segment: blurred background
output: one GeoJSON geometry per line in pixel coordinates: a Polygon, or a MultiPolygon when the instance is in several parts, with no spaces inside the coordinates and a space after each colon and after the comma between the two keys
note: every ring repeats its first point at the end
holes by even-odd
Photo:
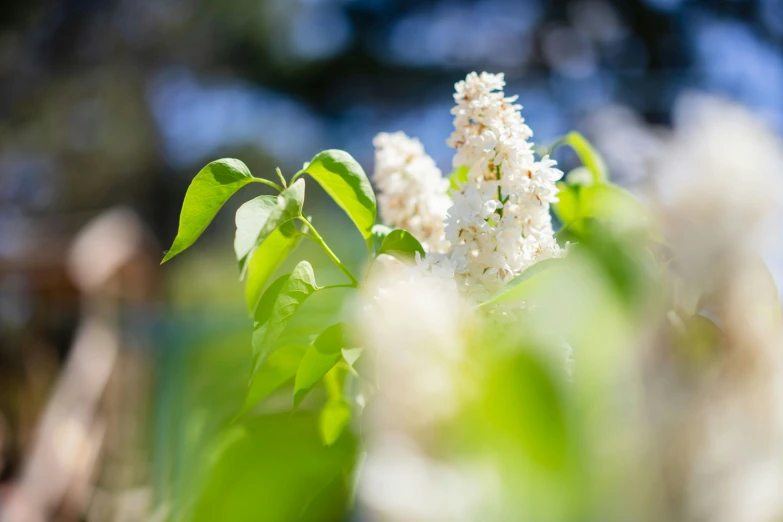
{"type": "MultiPolygon", "coordinates": [[[[250,325],[232,255],[233,211],[257,189],[248,189],[224,210],[192,251],[161,268],[158,261],[175,235],[182,199],[191,177],[208,161],[225,156],[240,157],[256,176],[272,177],[278,165],[288,177],[322,148],[344,148],[372,172],[372,138],[377,132],[401,130],[419,137],[445,173],[452,169],[446,140],[451,130],[452,85],[470,71],[506,72],[509,94],[518,94],[536,142],[546,143],[574,128],[584,133],[605,156],[614,179],[634,191],[646,185],[646,164],[655,157],[679,96],[693,90],[719,94],[747,106],[779,133],[783,132],[783,0],[95,0],[4,0],[0,5],[0,508],[14,494],[26,498],[25,520],[166,520],[168,504],[191,486],[197,464],[209,457],[204,445],[238,409],[247,381],[250,325]]],[[[309,184],[307,197],[328,240],[349,265],[358,263],[361,242],[349,232],[348,220],[329,208],[315,184],[309,184]]],[[[325,321],[334,313],[328,303],[313,303],[312,317],[325,321]]],[[[783,263],[769,263],[780,285],[783,263]]],[[[340,276],[325,267],[324,281],[340,276]]]]}

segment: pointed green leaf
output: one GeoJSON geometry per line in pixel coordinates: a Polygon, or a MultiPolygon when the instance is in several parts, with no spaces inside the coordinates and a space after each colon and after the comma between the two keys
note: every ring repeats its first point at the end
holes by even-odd
{"type": "Polygon", "coordinates": [[[249,313],[253,314],[258,303],[264,286],[269,279],[291,253],[297,248],[303,237],[296,229],[293,219],[283,224],[270,233],[267,237],[252,254],[247,264],[246,273],[245,295],[249,313]]]}
{"type": "Polygon", "coordinates": [[[642,203],[627,191],[615,185],[607,183],[588,186],[578,185],[571,185],[560,182],[557,185],[560,190],[558,194],[559,201],[553,205],[553,210],[563,225],[578,235],[581,230],[581,222],[592,219],[605,221],[620,229],[635,229],[647,227],[650,223],[648,212],[642,203]]]}
{"type": "Polygon", "coordinates": [[[555,277],[559,270],[565,268],[567,260],[563,258],[553,258],[540,261],[525,270],[519,275],[510,281],[491,297],[480,305],[481,307],[502,302],[523,300],[527,298],[538,283],[542,281],[544,277],[555,277]]]}
{"type": "Polygon", "coordinates": [[[300,363],[308,347],[304,345],[290,345],[282,347],[275,351],[251,378],[243,406],[238,415],[242,415],[245,412],[295,376],[300,363]]]}
{"type": "Polygon", "coordinates": [[[329,446],[333,445],[343,432],[351,417],[351,407],[343,400],[329,400],[323,408],[320,414],[319,425],[320,434],[324,445],[329,446]]]}
{"type": "Polygon", "coordinates": [[[271,316],[278,298],[283,288],[286,284],[291,276],[291,274],[286,274],[276,279],[266,290],[263,294],[259,302],[259,304],[254,315],[256,325],[266,323],[271,316]]]}
{"type": "Polygon", "coordinates": [[[594,182],[598,184],[607,182],[609,178],[605,162],[600,154],[590,143],[586,138],[576,131],[572,131],[555,143],[550,152],[551,155],[558,146],[567,145],[571,147],[576,153],[583,165],[588,168],[593,176],[594,182]]]}
{"type": "Polygon", "coordinates": [[[625,228],[639,226],[647,223],[647,211],[643,204],[630,193],[617,185],[605,184],[586,188],[581,198],[580,210],[584,217],[599,219],[616,222],[625,228]]]}
{"type": "Polygon", "coordinates": [[[254,247],[260,233],[277,204],[277,200],[275,196],[265,195],[250,200],[243,204],[237,211],[235,217],[236,228],[234,246],[237,260],[241,261],[247,256],[254,247]]]}
{"type": "Polygon", "coordinates": [[[404,230],[396,229],[391,232],[383,239],[379,253],[393,256],[401,261],[409,263],[413,261],[417,251],[422,257],[426,254],[419,241],[411,234],[404,230]]]}
{"type": "Polygon", "coordinates": [[[193,244],[207,227],[224,203],[239,189],[254,180],[246,165],[239,160],[226,158],[214,161],[205,166],[195,177],[191,183],[186,193],[181,212],[178,233],[170,249],[166,254],[162,262],[167,261],[193,244]]]}
{"type": "Polygon", "coordinates": [[[238,210],[236,217],[237,231],[235,238],[235,248],[241,271],[243,275],[247,267],[247,261],[254,250],[258,248],[271,233],[283,224],[302,215],[305,193],[305,185],[304,180],[299,180],[281,192],[274,200],[274,205],[270,206],[270,202],[266,200],[250,205],[253,199],[238,210]]]}
{"type": "Polygon", "coordinates": [[[273,351],[275,342],[280,336],[291,318],[305,300],[320,288],[316,284],[312,266],[307,261],[301,261],[294,269],[291,274],[277,279],[264,293],[255,312],[255,322],[252,342],[254,359],[254,375],[273,351]]]}
{"type": "Polygon", "coordinates": [[[303,170],[315,179],[333,199],[346,213],[356,226],[369,246],[371,246],[371,233],[376,217],[376,199],[370,183],[361,166],[346,152],[339,150],[327,150],[316,155],[313,159],[303,170]]]}
{"type": "Polygon", "coordinates": [[[583,187],[580,185],[570,185],[564,182],[560,181],[556,183],[558,190],[558,201],[552,204],[553,211],[564,227],[569,225],[577,220],[579,211],[578,206],[580,192],[583,187]]]}
{"type": "Polygon", "coordinates": [[[240,207],[236,215],[236,223],[237,227],[234,245],[242,276],[247,276],[245,294],[249,312],[253,314],[263,287],[274,272],[287,257],[299,244],[301,237],[295,226],[293,219],[301,215],[305,191],[304,179],[293,184],[277,196],[262,196],[249,201],[240,207]]]}
{"type": "Polygon", "coordinates": [[[342,349],[344,345],[342,324],[337,324],[329,327],[320,334],[306,352],[297,371],[294,390],[294,407],[298,407],[300,403],[318,381],[342,359],[342,349]]]}

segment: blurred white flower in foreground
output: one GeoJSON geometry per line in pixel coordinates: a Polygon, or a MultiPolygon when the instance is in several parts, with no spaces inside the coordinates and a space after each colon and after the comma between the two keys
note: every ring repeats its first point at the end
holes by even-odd
{"type": "Polygon", "coordinates": [[[445,239],[444,225],[447,209],[453,204],[447,193],[449,182],[443,176],[432,158],[427,155],[419,139],[409,137],[402,132],[378,134],[373,141],[375,148],[375,170],[373,179],[378,189],[377,200],[382,221],[389,226],[406,230],[415,236],[422,244],[427,251],[442,252],[448,250],[448,243],[445,239]]]}
{"type": "Polygon", "coordinates": [[[494,473],[485,466],[473,463],[455,463],[436,460],[426,455],[412,440],[399,436],[387,436],[375,440],[363,466],[360,490],[362,501],[378,520],[386,522],[471,522],[482,519],[487,499],[492,496],[492,490],[498,490],[494,473]]]}
{"type": "Polygon", "coordinates": [[[379,521],[442,521],[476,520],[485,482],[484,477],[469,464],[455,463],[441,454],[436,458],[430,446],[434,430],[458,414],[471,389],[465,370],[473,320],[472,312],[458,292],[453,281],[437,277],[403,265],[393,259],[381,257],[358,306],[357,323],[363,343],[377,362],[377,391],[365,410],[367,456],[360,472],[360,499],[379,521]]]}
{"type": "Polygon", "coordinates": [[[691,275],[700,274],[707,278],[712,276],[714,271],[726,268],[715,262],[734,262],[732,252],[741,253],[746,249],[756,248],[764,232],[764,226],[783,202],[783,145],[777,136],[743,107],[710,96],[690,94],[683,97],[678,103],[676,115],[676,129],[655,167],[655,178],[666,232],[673,245],[691,264],[683,268],[691,275]]]}
{"type": "Polygon", "coordinates": [[[768,226],[783,201],[783,149],[778,137],[742,107],[713,97],[688,95],[679,103],[675,130],[656,167],[661,220],[673,254],[673,271],[691,293],[692,310],[677,310],[685,316],[704,313],[717,324],[720,333],[709,348],[708,365],[698,374],[689,374],[675,364],[679,359],[666,361],[654,372],[659,386],[648,386],[652,402],[658,404],[659,417],[655,436],[671,474],[663,478],[671,489],[679,482],[681,497],[675,505],[681,519],[735,522],[771,522],[783,518],[783,368],[780,306],[772,279],[757,254],[766,234],[778,231],[768,226]]]}
{"type": "Polygon", "coordinates": [[[357,324],[364,344],[370,348],[378,361],[379,394],[374,400],[386,420],[394,426],[408,426],[412,429],[428,425],[453,413],[457,406],[462,387],[459,370],[464,361],[467,335],[471,328],[472,312],[463,301],[451,280],[427,275],[387,257],[388,262],[378,266],[372,275],[359,308],[357,324]]]}

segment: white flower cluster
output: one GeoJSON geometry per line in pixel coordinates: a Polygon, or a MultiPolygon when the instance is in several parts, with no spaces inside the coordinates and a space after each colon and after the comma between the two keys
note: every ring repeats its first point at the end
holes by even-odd
{"type": "Polygon", "coordinates": [[[450,280],[431,276],[396,262],[382,263],[373,266],[367,285],[367,291],[360,296],[357,322],[359,334],[367,346],[371,346],[379,360],[378,371],[379,387],[392,390],[390,395],[380,393],[374,397],[375,403],[384,405],[377,410],[383,414],[377,422],[390,423],[389,428],[415,431],[449,416],[456,410],[461,392],[458,368],[465,357],[466,338],[471,327],[471,311],[450,280]]]}
{"type": "Polygon", "coordinates": [[[374,180],[379,190],[378,201],[381,218],[386,225],[407,230],[419,240],[427,251],[444,252],[448,249],[444,231],[446,213],[452,202],[447,193],[449,183],[442,175],[432,158],[426,154],[421,142],[415,138],[411,138],[402,132],[378,134],[373,141],[375,148],[375,167],[374,180]]]}
{"type": "Polygon", "coordinates": [[[451,459],[439,453],[429,444],[433,434],[457,416],[473,393],[468,374],[469,363],[467,349],[475,332],[473,311],[457,291],[453,280],[435,277],[399,263],[391,258],[379,257],[380,263],[374,264],[363,292],[358,295],[357,317],[358,333],[364,345],[373,350],[378,386],[364,412],[364,443],[366,454],[360,475],[360,501],[373,519],[390,522],[405,521],[468,521],[480,519],[485,499],[498,488],[482,474],[483,469],[468,461],[451,459]]]}
{"type": "Polygon", "coordinates": [[[675,111],[676,128],[655,164],[653,171],[659,202],[663,209],[661,217],[668,239],[679,252],[678,264],[696,280],[711,277],[716,270],[726,269],[717,260],[729,261],[760,246],[768,237],[776,237],[774,218],[779,218],[783,196],[783,144],[777,135],[743,106],[704,94],[687,94],[679,99],[675,111]]]}
{"type": "Polygon", "coordinates": [[[447,142],[457,150],[453,163],[455,167],[467,168],[467,180],[456,195],[446,218],[445,237],[451,246],[446,254],[429,254],[419,265],[447,277],[453,276],[464,293],[474,300],[484,299],[521,272],[540,260],[561,255],[554,237],[549,210],[550,204],[557,201],[556,181],[562,177],[562,172],[554,167],[555,162],[547,157],[536,162],[529,139],[532,135],[531,129],[525,124],[515,97],[506,97],[502,90],[505,84],[503,75],[470,73],[465,80],[456,84],[455,106],[452,110],[455,130],[447,142]]]}

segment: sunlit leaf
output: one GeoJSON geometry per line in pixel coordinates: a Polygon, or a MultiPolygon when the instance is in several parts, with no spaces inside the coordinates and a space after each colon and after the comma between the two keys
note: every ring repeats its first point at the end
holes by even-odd
{"type": "Polygon", "coordinates": [[[193,244],[208,226],[224,203],[239,189],[249,183],[254,179],[245,164],[238,160],[226,158],[214,161],[205,166],[195,177],[191,183],[186,193],[181,212],[178,232],[171,247],[165,256],[162,262],[167,261],[193,244]]]}
{"type": "Polygon", "coordinates": [[[351,418],[353,410],[345,394],[345,389],[349,386],[348,382],[358,374],[352,367],[345,364],[337,364],[327,372],[323,378],[328,399],[321,412],[319,425],[322,441],[328,446],[333,444],[338,440],[348,424],[351,418]]]}
{"type": "Polygon", "coordinates": [[[375,223],[376,215],[376,198],[370,183],[362,168],[356,160],[347,153],[340,150],[327,150],[316,155],[313,159],[303,170],[319,183],[329,195],[346,213],[356,226],[369,246],[371,246],[372,227],[375,223]]]}
{"type": "Polygon", "coordinates": [[[304,180],[299,180],[276,196],[273,206],[267,199],[247,209],[244,208],[252,202],[247,203],[240,208],[236,215],[237,233],[235,240],[235,248],[241,271],[244,276],[247,260],[272,232],[283,224],[301,216],[305,193],[305,185],[304,180]],[[259,222],[263,218],[263,223],[259,222]]]}
{"type": "Polygon", "coordinates": [[[345,476],[350,476],[356,459],[357,444],[354,438],[344,435],[332,445],[325,447],[319,435],[319,417],[313,413],[301,411],[293,414],[289,412],[277,415],[248,416],[225,429],[215,441],[206,459],[202,457],[203,483],[192,499],[188,499],[189,515],[173,519],[200,522],[232,521],[237,522],[316,520],[322,521],[345,520],[348,515],[349,489],[345,487],[331,487],[345,476]]]}
{"type": "Polygon", "coordinates": [[[390,255],[395,257],[401,261],[410,262],[414,259],[416,251],[422,256],[426,254],[419,241],[411,234],[405,230],[397,229],[390,232],[383,240],[380,249],[378,253],[390,255]]]}
{"type": "Polygon", "coordinates": [[[267,360],[252,377],[250,382],[245,400],[239,415],[245,412],[295,376],[300,363],[308,347],[304,345],[288,345],[280,348],[270,355],[267,360]]]}
{"type": "Polygon", "coordinates": [[[641,202],[624,189],[612,184],[601,184],[588,186],[578,185],[570,185],[559,181],[557,185],[560,190],[558,194],[559,201],[551,206],[564,228],[570,228],[572,232],[578,234],[582,226],[580,222],[591,219],[607,221],[616,229],[621,230],[638,229],[647,227],[650,223],[648,211],[641,202]]]}
{"type": "Polygon", "coordinates": [[[280,337],[291,318],[306,299],[320,288],[316,284],[312,266],[306,261],[301,261],[294,269],[291,274],[277,279],[264,293],[255,312],[255,322],[253,335],[254,375],[272,352],[274,348],[276,340],[280,337]]]}
{"type": "Polygon", "coordinates": [[[342,324],[337,324],[329,327],[317,337],[305,354],[297,370],[294,391],[294,406],[297,407],[315,384],[341,360],[344,345],[342,324]]]}
{"type": "Polygon", "coordinates": [[[653,288],[657,274],[659,273],[656,259],[649,251],[647,230],[636,231],[628,230],[621,234],[616,233],[621,226],[610,221],[591,218],[578,220],[572,227],[558,234],[558,240],[566,239],[579,244],[572,246],[570,257],[576,251],[590,257],[607,278],[606,282],[611,284],[615,291],[615,296],[623,300],[629,305],[635,305],[645,298],[653,288]]]}
{"type": "Polygon", "coordinates": [[[320,434],[323,442],[326,446],[331,446],[337,441],[345,429],[351,418],[352,411],[350,405],[343,400],[329,400],[321,411],[319,421],[320,434]]]}
{"type": "Polygon", "coordinates": [[[235,217],[236,228],[234,246],[237,259],[241,260],[245,258],[253,248],[261,231],[277,204],[276,196],[264,195],[252,199],[243,204],[237,211],[235,217]]]}
{"type": "Polygon", "coordinates": [[[557,270],[565,269],[566,259],[558,258],[553,258],[540,261],[523,271],[521,274],[510,281],[491,297],[480,305],[485,306],[510,301],[519,301],[528,298],[539,282],[538,278],[547,277],[556,277],[557,270]]]}
{"type": "Polygon", "coordinates": [[[570,185],[564,182],[560,181],[555,184],[558,190],[557,197],[558,201],[552,204],[552,208],[556,216],[564,226],[574,222],[577,218],[578,214],[578,202],[579,192],[582,187],[581,185],[570,185]]]}
{"type": "Polygon", "coordinates": [[[247,264],[246,273],[245,295],[249,313],[253,314],[257,305],[264,286],[275,271],[297,247],[304,236],[298,232],[293,220],[284,223],[270,233],[262,243],[256,248],[247,264]]]}
{"type": "Polygon", "coordinates": [[[569,457],[568,432],[565,407],[562,393],[552,373],[541,359],[526,351],[520,351],[499,364],[488,380],[486,403],[486,412],[495,436],[507,437],[514,445],[513,451],[521,451],[527,461],[543,470],[560,471],[567,466],[569,457]]]}
{"type": "Polygon", "coordinates": [[[558,201],[552,204],[552,210],[564,228],[572,227],[575,222],[579,219],[579,198],[580,192],[583,187],[580,185],[571,185],[561,181],[556,183],[558,190],[558,201]]]}
{"type": "Polygon", "coordinates": [[[245,294],[249,312],[253,314],[262,290],[274,272],[298,245],[301,239],[293,220],[301,215],[305,192],[304,180],[299,180],[277,196],[262,196],[249,201],[240,207],[236,215],[236,232],[234,246],[242,275],[247,277],[245,294]]]}
{"type": "Polygon", "coordinates": [[[583,165],[589,169],[593,177],[594,182],[598,184],[607,182],[609,178],[605,162],[599,152],[590,144],[588,140],[578,132],[572,131],[558,141],[552,148],[550,154],[559,146],[566,145],[570,146],[576,153],[583,165]]]}

